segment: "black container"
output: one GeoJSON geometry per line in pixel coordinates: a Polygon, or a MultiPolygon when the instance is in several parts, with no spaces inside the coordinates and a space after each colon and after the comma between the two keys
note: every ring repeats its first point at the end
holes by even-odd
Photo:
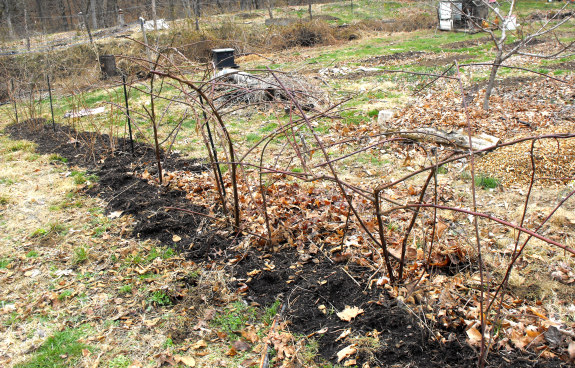
{"type": "Polygon", "coordinates": [[[226,68],[238,68],[239,66],[235,64],[234,57],[234,49],[230,48],[225,48],[223,49],[212,49],[212,59],[216,68],[216,69],[220,70],[226,68]]]}
{"type": "Polygon", "coordinates": [[[113,55],[100,55],[99,58],[100,65],[102,78],[104,79],[115,76],[119,74],[117,69],[116,67],[115,56],[113,55]]]}

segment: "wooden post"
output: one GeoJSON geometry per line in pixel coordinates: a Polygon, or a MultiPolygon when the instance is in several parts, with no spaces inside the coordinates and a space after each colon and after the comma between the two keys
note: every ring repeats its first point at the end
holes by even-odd
{"type": "Polygon", "coordinates": [[[140,22],[141,29],[143,36],[143,40],[146,50],[146,52],[147,58],[150,63],[150,69],[153,69],[153,63],[149,47],[146,33],[144,25],[145,19],[142,17],[139,18],[140,22]]]}
{"type": "Polygon", "coordinates": [[[118,11],[118,26],[121,27],[125,27],[126,25],[124,17],[124,13],[122,9],[120,8],[118,11]]]}
{"type": "Polygon", "coordinates": [[[54,133],[56,130],[55,121],[54,116],[53,103],[51,87],[50,79],[49,75],[46,75],[48,88],[49,94],[50,105],[52,121],[53,129],[54,133]]]}
{"type": "Polygon", "coordinates": [[[126,78],[124,73],[122,73],[122,78],[123,86],[125,101],[127,120],[129,132],[130,142],[132,155],[134,152],[134,148],[132,132],[131,124],[131,120],[129,106],[127,89],[126,84],[126,78]]]}

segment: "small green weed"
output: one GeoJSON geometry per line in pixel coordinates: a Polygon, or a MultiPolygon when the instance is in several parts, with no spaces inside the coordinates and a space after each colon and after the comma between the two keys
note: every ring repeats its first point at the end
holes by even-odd
{"type": "Polygon", "coordinates": [[[119,290],[119,293],[122,294],[128,294],[132,293],[133,287],[133,285],[131,284],[125,284],[127,285],[123,285],[119,290]]]}
{"type": "Polygon", "coordinates": [[[27,258],[35,258],[39,256],[39,253],[37,251],[31,250],[33,251],[29,251],[26,255],[27,258]]]}
{"type": "Polygon", "coordinates": [[[483,188],[484,189],[491,189],[496,188],[499,184],[499,180],[495,178],[487,176],[483,174],[480,174],[476,176],[475,181],[475,185],[483,188]]]}
{"type": "Polygon", "coordinates": [[[46,236],[48,234],[48,230],[47,230],[43,228],[39,228],[35,230],[30,234],[31,239],[32,238],[37,238],[46,236]]]}
{"type": "Polygon", "coordinates": [[[148,255],[145,260],[148,262],[150,262],[159,257],[163,259],[168,259],[174,256],[175,255],[175,251],[171,248],[165,247],[152,247],[149,254],[148,255]]]}
{"type": "Polygon", "coordinates": [[[3,321],[3,325],[8,326],[12,326],[19,323],[21,321],[19,312],[13,311],[8,317],[8,319],[6,319],[3,321]]]}
{"type": "Polygon", "coordinates": [[[68,159],[63,157],[58,154],[52,154],[49,156],[49,160],[51,161],[55,161],[65,163],[69,162],[68,161],[68,159]]]}
{"type": "Polygon", "coordinates": [[[259,134],[253,133],[248,133],[245,138],[247,142],[254,143],[260,140],[261,140],[261,136],[259,134]]]}
{"type": "Polygon", "coordinates": [[[437,168],[437,173],[440,174],[447,174],[448,170],[445,166],[446,165],[442,165],[437,168]]]}
{"type": "Polygon", "coordinates": [[[74,183],[78,185],[85,184],[89,182],[94,182],[98,180],[98,176],[96,175],[87,175],[87,173],[83,172],[76,171],[72,171],[70,175],[70,176],[74,178],[74,183]]]}
{"type": "Polygon", "coordinates": [[[81,246],[74,249],[73,263],[78,264],[80,264],[84,262],[88,259],[88,252],[86,247],[85,246],[81,246]]]}
{"type": "Polygon", "coordinates": [[[45,227],[34,230],[30,235],[31,238],[41,238],[52,234],[62,236],[68,233],[68,228],[64,225],[58,222],[50,222],[45,227]]]}
{"type": "Polygon", "coordinates": [[[167,306],[172,305],[172,302],[170,297],[165,291],[161,290],[157,290],[150,295],[148,299],[149,304],[154,304],[160,306],[167,306]]]}
{"type": "Polygon", "coordinates": [[[62,290],[58,296],[58,300],[63,301],[70,298],[72,296],[73,292],[73,290],[62,290]]]}
{"type": "Polygon", "coordinates": [[[9,178],[3,177],[4,178],[0,178],[0,184],[7,185],[7,186],[15,184],[15,182],[14,180],[9,178]]]}
{"type": "Polygon", "coordinates": [[[171,338],[167,338],[162,345],[163,348],[166,349],[174,347],[175,345],[172,339],[171,338]]]}
{"type": "Polygon", "coordinates": [[[6,257],[1,257],[0,260],[0,269],[4,269],[8,267],[8,265],[13,261],[10,258],[6,257]]]}
{"type": "Polygon", "coordinates": [[[270,132],[276,129],[278,125],[277,123],[273,122],[267,124],[260,129],[260,131],[266,133],[266,132],[270,132]]]}
{"type": "Polygon", "coordinates": [[[127,357],[123,355],[118,355],[120,356],[117,356],[108,363],[108,367],[111,368],[126,368],[130,366],[131,364],[131,360],[127,357]]]}
{"type": "Polygon", "coordinates": [[[372,118],[377,117],[378,117],[379,114],[379,110],[375,109],[368,111],[367,115],[372,118]]]}
{"type": "Polygon", "coordinates": [[[29,162],[33,162],[37,160],[41,157],[39,154],[33,153],[29,153],[24,159],[24,160],[29,162]]]}
{"type": "Polygon", "coordinates": [[[224,311],[218,314],[212,321],[212,325],[229,334],[231,339],[235,339],[238,337],[234,333],[241,330],[245,325],[248,322],[255,319],[257,313],[255,308],[247,306],[243,301],[236,301],[224,311]]]}
{"type": "Polygon", "coordinates": [[[0,206],[4,206],[10,203],[10,198],[6,195],[0,195],[0,206]]]}
{"type": "Polygon", "coordinates": [[[276,315],[281,304],[279,300],[276,300],[271,306],[265,309],[262,319],[263,323],[267,325],[271,325],[276,315]]]}

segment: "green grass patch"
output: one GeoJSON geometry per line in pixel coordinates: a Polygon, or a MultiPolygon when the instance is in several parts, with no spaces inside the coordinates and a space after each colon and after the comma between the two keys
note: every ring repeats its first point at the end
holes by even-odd
{"type": "Polygon", "coordinates": [[[0,178],[0,184],[7,185],[7,186],[15,184],[15,181],[13,179],[4,177],[2,178],[0,178]]]}
{"type": "Polygon", "coordinates": [[[10,197],[6,195],[2,194],[1,196],[0,194],[0,206],[4,206],[10,203],[10,197]]]}
{"type": "Polygon", "coordinates": [[[133,287],[133,285],[131,284],[126,284],[121,287],[120,286],[119,293],[122,294],[128,294],[132,293],[133,287]]]}
{"type": "Polygon", "coordinates": [[[225,309],[225,310],[217,314],[215,318],[211,322],[212,326],[228,334],[231,340],[235,340],[238,338],[238,334],[245,326],[247,322],[255,320],[257,313],[256,309],[247,305],[241,301],[236,301],[225,309]]]}
{"type": "Polygon", "coordinates": [[[13,260],[7,257],[1,257],[0,260],[0,269],[6,269],[8,266],[12,261],[13,260]]]}
{"type": "Polygon", "coordinates": [[[246,141],[252,143],[253,143],[257,142],[261,140],[261,136],[259,134],[255,133],[248,133],[245,138],[246,141]]]}
{"type": "Polygon", "coordinates": [[[279,308],[281,304],[279,300],[276,300],[273,304],[264,310],[264,313],[262,318],[262,322],[268,326],[272,324],[275,317],[278,312],[279,308]]]}
{"type": "Polygon", "coordinates": [[[172,301],[170,297],[165,291],[161,290],[158,290],[152,293],[151,293],[147,300],[149,304],[160,306],[167,306],[172,305],[172,301]]]}
{"type": "Polygon", "coordinates": [[[113,358],[113,359],[109,361],[108,366],[110,368],[128,368],[131,364],[132,360],[124,355],[120,355],[113,358]]]}
{"type": "Polygon", "coordinates": [[[98,176],[96,175],[88,175],[87,173],[78,171],[71,171],[70,176],[74,179],[74,183],[78,185],[84,184],[90,182],[94,182],[98,180],[98,176]]]}
{"type": "Polygon", "coordinates": [[[475,185],[484,189],[492,189],[496,188],[499,184],[499,180],[496,178],[491,177],[483,174],[478,174],[475,178],[475,185]]]}
{"type": "Polygon", "coordinates": [[[76,264],[80,264],[84,262],[88,259],[88,251],[86,247],[85,246],[81,246],[74,249],[74,254],[72,258],[73,263],[76,264]]]}
{"type": "Polygon", "coordinates": [[[30,152],[34,150],[34,145],[32,142],[26,141],[16,141],[8,145],[7,149],[9,152],[26,151],[30,152]]]}
{"type": "Polygon", "coordinates": [[[24,255],[28,258],[35,258],[39,256],[39,253],[36,251],[32,250],[25,254],[27,255],[24,255]]]}
{"type": "Polygon", "coordinates": [[[78,341],[81,338],[86,334],[87,326],[83,326],[75,329],[66,329],[56,333],[45,341],[29,360],[23,363],[16,365],[15,368],[61,368],[75,366],[82,355],[82,349],[94,350],[91,347],[78,341]]]}
{"type": "Polygon", "coordinates": [[[68,159],[63,157],[58,154],[51,154],[48,159],[53,162],[54,161],[63,163],[67,163],[68,161],[68,159]]]}

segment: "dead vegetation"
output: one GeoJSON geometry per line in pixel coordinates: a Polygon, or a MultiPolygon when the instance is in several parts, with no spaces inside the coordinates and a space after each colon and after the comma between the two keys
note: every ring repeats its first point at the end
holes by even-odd
{"type": "MultiPolygon", "coordinates": [[[[141,337],[128,363],[231,365],[223,359],[239,359],[242,365],[255,366],[274,348],[276,367],[321,364],[317,352],[334,363],[381,366],[422,362],[421,350],[439,365],[469,365],[480,348],[480,366],[486,353],[495,366],[526,357],[558,366],[573,359],[573,209],[573,131],[569,113],[574,93],[571,72],[552,80],[527,78],[503,82],[487,113],[478,104],[485,86],[470,82],[490,65],[459,65],[455,56],[442,74],[393,70],[407,81],[388,81],[385,89],[411,88],[424,94],[391,115],[391,121],[377,122],[372,111],[351,111],[346,104],[351,97],[324,92],[334,80],[310,70],[303,73],[259,69],[216,76],[209,66],[199,64],[192,42],[179,49],[151,49],[159,55],[153,65],[128,52],[123,62],[156,75],[148,85],[137,84],[140,120],[134,123],[141,141],[149,142],[145,157],[120,167],[121,181],[107,175],[99,180],[111,200],[108,213],[95,216],[97,223],[84,227],[82,219],[91,213],[67,208],[65,220],[29,226],[24,215],[6,220],[10,238],[22,221],[26,228],[15,248],[2,249],[7,271],[0,272],[11,285],[7,292],[18,295],[18,301],[3,303],[2,319],[9,322],[8,364],[12,364],[16,352],[35,352],[22,337],[39,326],[28,326],[33,311],[59,322],[50,330],[76,328],[86,321],[96,330],[88,339],[100,352],[82,351],[82,363],[112,362],[113,354],[129,354],[104,342],[98,336],[141,337]],[[172,145],[193,130],[180,133],[185,119],[174,121],[166,117],[174,110],[193,121],[206,170],[170,166],[172,145]],[[485,132],[501,138],[501,143],[481,150],[405,135],[422,126],[474,135],[485,132]],[[131,238],[151,233],[149,226],[165,226],[156,238],[182,251],[180,257],[148,241],[131,238]],[[31,278],[46,274],[51,278],[37,280],[35,297],[24,296],[31,278]],[[258,321],[256,307],[269,308],[266,321],[258,321]],[[60,314],[83,316],[75,322],[60,314]],[[22,254],[14,258],[8,249],[18,249],[22,254]],[[200,270],[184,256],[202,263],[200,270]],[[107,295],[110,289],[118,289],[118,296],[107,295]],[[84,282],[73,279],[88,272],[84,282]],[[224,277],[224,272],[233,273],[232,281],[224,277]]],[[[109,128],[72,119],[76,130],[61,129],[74,145],[88,151],[89,161],[109,170],[114,158],[129,156],[121,142],[124,115],[116,114],[117,124],[109,128]],[[96,138],[109,133],[106,149],[98,149],[96,138]],[[86,126],[97,133],[79,133],[86,126]]],[[[272,42],[279,48],[338,43],[332,28],[316,21],[288,26],[289,33],[272,42]]],[[[451,56],[409,52],[367,61],[380,65],[425,60],[444,62],[451,56]]],[[[31,144],[3,142],[8,163],[33,156],[31,144]]],[[[360,78],[381,76],[385,70],[357,70],[339,80],[370,86],[360,78]]],[[[23,212],[26,203],[2,192],[2,211],[23,212]]],[[[67,178],[89,187],[91,180],[73,167],[67,178]]],[[[250,33],[233,34],[237,48],[250,44],[250,33]]],[[[59,194],[50,192],[28,202],[40,205],[59,194]]],[[[43,121],[33,120],[34,134],[44,137],[43,121]]],[[[373,108],[382,98],[371,97],[360,107],[373,108]]],[[[13,192],[33,192],[29,184],[13,192]]],[[[53,148],[71,147],[62,141],[53,148]]],[[[5,180],[18,180],[16,173],[5,180]]],[[[260,60],[252,55],[243,60],[260,60]]]]}

